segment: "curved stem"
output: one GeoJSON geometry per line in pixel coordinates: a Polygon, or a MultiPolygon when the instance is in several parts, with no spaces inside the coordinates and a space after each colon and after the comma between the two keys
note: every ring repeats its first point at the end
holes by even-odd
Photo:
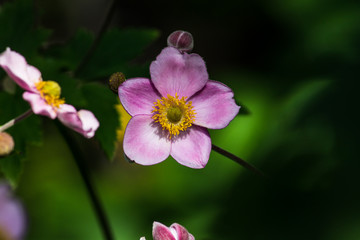
{"type": "Polygon", "coordinates": [[[94,53],[107,28],[110,23],[112,18],[115,11],[115,8],[118,0],[113,0],[113,1],[109,9],[105,19],[96,37],[96,38],[83,59],[75,70],[74,73],[75,76],[80,72],[89,61],[92,56],[94,53]]]}
{"type": "Polygon", "coordinates": [[[5,125],[0,126],[0,132],[2,132],[11,127],[17,123],[33,114],[33,111],[30,109],[28,110],[19,116],[14,119],[11,120],[4,124],[5,125]]]}
{"type": "Polygon", "coordinates": [[[109,240],[114,240],[111,230],[109,222],[107,218],[103,207],[96,191],[94,185],[92,181],[87,167],[85,163],[84,164],[84,159],[77,146],[77,144],[74,140],[70,135],[68,129],[64,129],[66,128],[58,122],[58,126],[68,145],[74,157],[77,166],[79,170],[84,183],[88,193],[98,221],[101,227],[104,239],[109,240]]]}
{"type": "Polygon", "coordinates": [[[249,163],[231,153],[213,144],[212,145],[212,150],[234,161],[242,166],[247,169],[253,172],[258,175],[263,177],[265,176],[262,171],[261,171],[249,163]]]}
{"type": "MultiPolygon", "coordinates": [[[[83,158],[76,146],[77,145],[73,139],[63,125],[59,124],[58,125],[65,139],[66,140],[73,155],[78,168],[87,190],[98,220],[102,230],[105,240],[114,240],[109,223],[104,210],[99,199],[98,198],[90,177],[88,171],[87,167],[85,166],[83,158]]],[[[107,28],[110,23],[114,13],[117,0],[113,0],[113,1],[108,11],[105,19],[92,45],[74,72],[75,76],[80,72],[89,61],[93,55],[105,32],[107,28]]]]}

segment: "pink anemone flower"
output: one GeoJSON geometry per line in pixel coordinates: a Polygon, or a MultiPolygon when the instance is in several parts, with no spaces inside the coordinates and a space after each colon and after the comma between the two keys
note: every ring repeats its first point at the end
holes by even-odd
{"type": "Polygon", "coordinates": [[[123,106],[132,117],[126,128],[123,142],[125,154],[132,160],[143,165],[149,165],[156,164],[164,160],[170,155],[181,164],[193,168],[203,168],[207,164],[211,149],[211,140],[207,128],[214,129],[220,129],[226,127],[237,114],[240,108],[233,99],[234,94],[230,88],[219,82],[209,80],[205,64],[200,55],[183,53],[172,47],[166,47],[151,64],[150,69],[151,80],[144,78],[135,78],[125,81],[119,88],[119,97],[123,106]]]}
{"type": "Polygon", "coordinates": [[[23,237],[25,230],[26,223],[25,219],[25,215],[24,211],[20,202],[15,199],[11,196],[10,187],[6,184],[0,182],[0,239],[9,240],[19,240],[23,237]]]}
{"type": "MultiPolygon", "coordinates": [[[[153,225],[153,240],[195,240],[194,236],[187,231],[184,227],[176,223],[173,224],[169,227],[166,226],[158,222],[154,222],[153,225]]],[[[147,240],[143,237],[139,239],[142,240],[147,240]]]]}
{"type": "Polygon", "coordinates": [[[60,97],[61,89],[58,83],[54,81],[43,81],[39,70],[33,66],[29,65],[24,57],[18,53],[8,48],[0,56],[0,65],[7,73],[19,86],[25,90],[23,94],[23,99],[29,103],[34,114],[46,116],[52,119],[58,118],[63,124],[89,138],[93,137],[99,125],[99,123],[95,116],[89,110],[81,110],[77,112],[75,108],[71,105],[65,104],[65,100],[60,97]]]}

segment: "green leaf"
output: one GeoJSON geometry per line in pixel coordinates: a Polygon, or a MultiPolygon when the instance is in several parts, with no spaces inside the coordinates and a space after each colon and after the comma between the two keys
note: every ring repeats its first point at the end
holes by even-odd
{"type": "Polygon", "coordinates": [[[61,97],[65,99],[66,103],[76,106],[80,106],[84,105],[86,101],[84,97],[80,88],[81,80],[75,78],[71,76],[66,72],[62,71],[64,66],[63,61],[56,58],[46,57],[46,58],[39,56],[33,58],[31,63],[38,68],[41,72],[44,80],[49,80],[56,81],[60,85],[61,89],[61,97]]]}
{"type": "MultiPolygon", "coordinates": [[[[28,144],[36,145],[40,145],[42,141],[41,119],[34,115],[23,120],[5,131],[13,137],[15,144],[14,151],[8,156],[0,159],[0,170],[10,182],[15,187],[21,175],[26,154],[26,148],[28,144]]],[[[15,96],[1,91],[0,96],[0,123],[3,124],[27,111],[30,108],[27,102],[22,100],[20,91],[15,96]]]]}
{"type": "Polygon", "coordinates": [[[359,36],[360,26],[359,27],[360,18],[359,9],[347,9],[345,10],[337,10],[326,15],[316,21],[312,22],[311,26],[308,26],[309,30],[305,34],[306,39],[303,41],[305,45],[308,54],[318,55],[329,54],[334,54],[337,56],[344,57],[357,58],[359,36]]]}
{"type": "Polygon", "coordinates": [[[284,126],[285,125],[291,125],[295,123],[299,116],[310,104],[316,98],[320,96],[326,88],[332,84],[332,81],[325,79],[312,79],[298,85],[291,93],[283,102],[282,110],[279,114],[279,118],[282,119],[280,125],[284,126]]]}
{"type": "Polygon", "coordinates": [[[47,51],[47,55],[50,55],[58,60],[57,61],[61,62],[61,66],[67,69],[74,71],[78,66],[87,53],[91,46],[94,40],[93,34],[89,31],[84,29],[80,29],[75,35],[72,40],[70,40],[67,44],[59,46],[53,46],[47,51]]]}
{"type": "MultiPolygon", "coordinates": [[[[41,29],[35,27],[35,17],[33,9],[34,7],[31,0],[19,0],[6,3],[0,7],[0,52],[4,51],[7,46],[14,50],[19,52],[27,58],[31,58],[36,54],[38,49],[44,41],[48,38],[50,31],[41,29]]],[[[24,161],[26,156],[26,148],[28,144],[40,144],[42,140],[41,123],[41,119],[35,115],[30,117],[18,123],[6,131],[13,137],[15,144],[14,150],[10,155],[0,159],[0,170],[13,186],[16,186],[20,178],[23,168],[24,161]]],[[[30,107],[21,97],[22,91],[18,91],[14,96],[4,92],[0,92],[0,124],[3,124],[27,111],[30,107]]],[[[0,77],[6,76],[1,70],[0,77]]]]}
{"type": "Polygon", "coordinates": [[[80,86],[80,80],[74,78],[65,74],[58,75],[59,77],[59,81],[58,81],[61,87],[62,91],[61,96],[65,99],[66,103],[73,105],[76,107],[85,105],[87,101],[80,86]]]}
{"type": "Polygon", "coordinates": [[[19,153],[12,153],[12,154],[6,157],[0,158],[0,169],[3,173],[5,177],[13,187],[16,187],[18,181],[23,170],[23,160],[24,160],[20,155],[19,153]]]}
{"type": "MultiPolygon", "coordinates": [[[[115,72],[123,72],[126,76],[128,78],[148,75],[149,67],[149,62],[138,64],[133,63],[132,61],[141,55],[146,47],[152,43],[159,35],[158,30],[146,29],[130,29],[124,30],[112,29],[105,33],[101,39],[97,47],[84,66],[77,74],[77,77],[89,80],[108,77],[115,72]]],[[[60,46],[55,46],[49,49],[47,53],[48,56],[55,57],[61,64],[62,68],[68,70],[75,71],[92,46],[95,38],[93,34],[86,30],[79,30],[74,37],[68,44],[60,46]]]]}
{"type": "Polygon", "coordinates": [[[0,7],[0,52],[4,51],[7,46],[14,50],[21,52],[22,55],[27,56],[34,55],[43,42],[49,37],[51,31],[34,27],[35,17],[33,9],[34,8],[33,4],[31,0],[18,0],[16,1],[9,2],[0,7]]]}
{"type": "Polygon", "coordinates": [[[85,98],[87,102],[85,108],[93,112],[96,117],[100,122],[100,126],[96,133],[95,137],[99,140],[101,145],[107,156],[110,160],[113,158],[115,151],[116,133],[116,129],[120,127],[120,124],[118,114],[114,106],[118,103],[117,98],[108,87],[101,84],[95,83],[90,83],[82,86],[82,90],[85,98]]]}
{"type": "Polygon", "coordinates": [[[104,34],[94,53],[85,66],[79,73],[80,78],[93,79],[110,76],[113,72],[123,72],[129,78],[134,68],[137,69],[137,65],[129,63],[141,54],[147,46],[157,38],[159,34],[157,30],[141,29],[133,29],[121,30],[113,29],[104,34]]]}

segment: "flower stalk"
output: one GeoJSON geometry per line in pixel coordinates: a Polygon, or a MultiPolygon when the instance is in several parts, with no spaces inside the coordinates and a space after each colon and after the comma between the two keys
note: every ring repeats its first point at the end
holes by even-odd
{"type": "MultiPolygon", "coordinates": [[[[77,166],[88,193],[95,212],[96,217],[99,223],[105,240],[114,240],[109,221],[108,220],[103,207],[92,182],[87,168],[84,163],[84,159],[76,146],[77,145],[66,129],[61,124],[57,124],[66,141],[74,157],[77,166]]],[[[74,73],[75,77],[82,70],[94,53],[104,34],[109,25],[114,14],[117,1],[113,0],[110,7],[105,19],[92,45],[84,57],[75,70],[74,73]]]]}
{"type": "Polygon", "coordinates": [[[82,179],[85,185],[87,191],[94,210],[95,214],[100,226],[105,240],[114,240],[114,238],[110,226],[109,222],[95,188],[90,176],[89,172],[84,160],[83,156],[79,150],[78,144],[74,140],[67,129],[61,124],[57,124],[64,138],[67,143],[72,154],[75,160],[75,162],[79,170],[82,179]]]}
{"type": "Polygon", "coordinates": [[[77,76],[86,65],[89,61],[91,57],[92,57],[102,38],[111,22],[113,16],[115,12],[117,3],[118,2],[117,0],[113,0],[106,15],[106,17],[102,24],[100,29],[96,36],[96,38],[91,46],[85,56],[77,67],[74,72],[74,75],[77,76]]]}
{"type": "Polygon", "coordinates": [[[234,161],[245,168],[253,172],[258,175],[263,177],[265,176],[264,173],[249,163],[240,158],[233,154],[213,144],[212,145],[212,150],[234,161]]]}
{"type": "Polygon", "coordinates": [[[0,132],[2,132],[11,127],[17,123],[33,114],[33,111],[30,109],[28,110],[22,114],[15,118],[11,120],[4,124],[5,125],[0,126],[0,132]]]}

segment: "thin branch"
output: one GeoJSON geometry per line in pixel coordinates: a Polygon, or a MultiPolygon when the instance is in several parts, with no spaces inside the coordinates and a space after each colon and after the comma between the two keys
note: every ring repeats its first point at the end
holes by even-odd
{"type": "Polygon", "coordinates": [[[111,230],[109,222],[99,198],[91,179],[89,172],[84,160],[83,156],[80,151],[76,142],[70,135],[69,130],[65,128],[62,124],[58,123],[58,126],[68,145],[74,157],[77,166],[79,170],[84,183],[88,193],[98,221],[101,227],[102,232],[105,240],[114,240],[111,230]]]}
{"type": "MultiPolygon", "coordinates": [[[[109,240],[114,240],[111,230],[110,225],[100,201],[93,185],[83,158],[79,151],[76,147],[77,145],[73,139],[69,134],[67,129],[63,125],[59,124],[58,125],[75,159],[78,168],[87,190],[94,209],[99,223],[101,227],[103,233],[104,239],[109,240]]],[[[92,45],[74,72],[75,76],[80,72],[89,61],[93,55],[110,23],[114,13],[117,2],[117,0],[113,0],[105,19],[92,45]]]]}
{"type": "Polygon", "coordinates": [[[110,23],[115,11],[117,2],[119,0],[113,0],[111,5],[109,9],[105,19],[98,33],[96,38],[83,59],[75,70],[74,73],[75,76],[80,72],[89,61],[91,57],[92,57],[102,38],[110,23]]]}
{"type": "Polygon", "coordinates": [[[262,171],[261,171],[249,163],[231,153],[213,144],[212,145],[212,150],[234,161],[242,166],[247,169],[253,172],[258,175],[263,177],[265,176],[262,171]]]}
{"type": "Polygon", "coordinates": [[[2,132],[11,127],[17,123],[33,114],[33,111],[30,109],[28,110],[16,118],[11,120],[4,124],[5,125],[0,126],[0,132],[2,132]]]}

